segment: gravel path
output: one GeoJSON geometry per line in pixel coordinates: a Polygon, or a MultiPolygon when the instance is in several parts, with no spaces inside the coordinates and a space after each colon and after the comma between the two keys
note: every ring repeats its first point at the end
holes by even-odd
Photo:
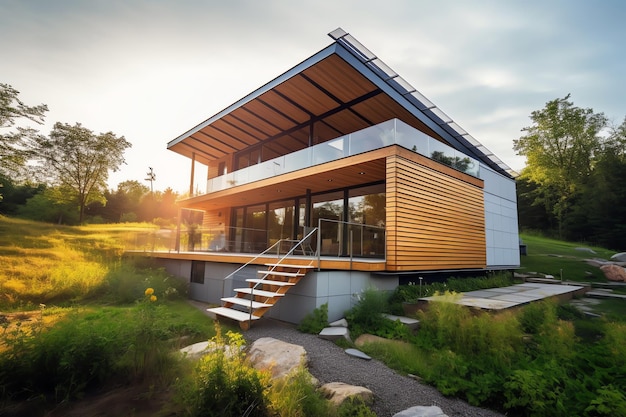
{"type": "Polygon", "coordinates": [[[375,399],[372,409],[380,417],[390,417],[399,412],[413,406],[422,405],[428,406],[433,405],[439,406],[449,417],[461,416],[465,417],[484,416],[488,417],[503,416],[503,414],[472,406],[461,400],[445,397],[434,388],[420,383],[413,379],[400,375],[377,360],[368,361],[351,357],[345,353],[343,349],[332,342],[320,338],[314,335],[299,332],[294,325],[265,318],[254,323],[250,330],[243,334],[249,342],[262,337],[271,337],[286,342],[303,346],[309,357],[309,371],[322,383],[339,382],[366,387],[374,393],[375,399]]]}

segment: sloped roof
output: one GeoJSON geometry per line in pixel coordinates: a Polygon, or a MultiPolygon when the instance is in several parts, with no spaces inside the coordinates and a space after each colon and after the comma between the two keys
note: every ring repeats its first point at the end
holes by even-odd
{"type": "Polygon", "coordinates": [[[191,158],[194,153],[197,161],[207,164],[226,155],[263,143],[277,147],[276,152],[282,154],[308,146],[310,135],[318,143],[396,118],[430,135],[479,160],[508,177],[514,177],[516,173],[458,125],[443,112],[350,35],[340,28],[328,34],[335,40],[332,44],[253,92],[168,143],[168,149],[191,158]],[[272,139],[282,137],[274,146],[272,139]]]}

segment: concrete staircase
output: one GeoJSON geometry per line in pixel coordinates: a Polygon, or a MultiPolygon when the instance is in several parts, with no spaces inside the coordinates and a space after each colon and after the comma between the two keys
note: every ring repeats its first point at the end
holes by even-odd
{"type": "Polygon", "coordinates": [[[206,309],[217,316],[237,321],[242,330],[248,330],[253,321],[259,319],[294,286],[305,276],[308,271],[315,268],[311,265],[298,265],[280,262],[264,264],[264,268],[257,270],[259,278],[247,279],[248,287],[234,289],[235,296],[222,298],[222,307],[206,309]]]}

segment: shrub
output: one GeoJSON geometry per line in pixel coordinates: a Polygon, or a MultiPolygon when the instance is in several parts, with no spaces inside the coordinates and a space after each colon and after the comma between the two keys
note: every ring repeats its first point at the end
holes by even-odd
{"type": "Polygon", "coordinates": [[[368,405],[364,403],[361,399],[355,398],[349,398],[339,406],[337,410],[337,417],[376,417],[376,414],[370,409],[368,405]]]}
{"type": "Polygon", "coordinates": [[[298,330],[305,333],[317,334],[328,325],[328,303],[323,303],[319,308],[315,308],[312,312],[306,315],[302,320],[298,326],[298,330]]]}
{"type": "Polygon", "coordinates": [[[268,399],[270,404],[270,408],[274,415],[282,417],[308,417],[327,416],[332,414],[332,409],[331,405],[316,388],[312,381],[312,377],[308,371],[304,366],[300,366],[297,370],[286,377],[274,382],[271,386],[268,392],[268,399]]]}
{"type": "Polygon", "coordinates": [[[270,373],[256,370],[246,360],[242,348],[245,341],[241,335],[229,331],[223,338],[219,325],[216,323],[216,334],[212,340],[216,345],[224,348],[215,350],[201,358],[191,377],[191,381],[186,384],[179,384],[179,402],[184,405],[189,416],[206,416],[210,417],[227,416],[263,416],[267,414],[268,404],[266,398],[265,387],[269,386],[270,373]]]}
{"type": "Polygon", "coordinates": [[[388,305],[389,295],[387,292],[378,290],[374,288],[369,288],[362,291],[357,297],[357,302],[354,307],[345,313],[346,318],[349,324],[352,336],[357,336],[363,333],[370,332],[374,333],[379,330],[391,324],[390,320],[386,319],[382,314],[388,312],[388,305]]]}
{"type": "Polygon", "coordinates": [[[598,389],[597,394],[597,398],[593,400],[585,410],[585,416],[626,416],[626,396],[618,389],[616,389],[612,384],[598,389]]]}

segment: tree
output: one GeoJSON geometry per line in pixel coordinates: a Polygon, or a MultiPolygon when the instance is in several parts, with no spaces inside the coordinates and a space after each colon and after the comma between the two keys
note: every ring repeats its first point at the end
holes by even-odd
{"type": "Polygon", "coordinates": [[[34,154],[41,163],[42,173],[47,178],[55,185],[67,189],[78,208],[78,222],[83,223],[85,206],[91,202],[104,199],[102,194],[106,187],[109,171],[117,171],[120,165],[125,162],[123,155],[124,151],[132,146],[123,136],[119,137],[111,132],[97,134],[77,123],[72,126],[68,124],[56,123],[48,137],[39,136],[35,142],[34,154]]]}
{"type": "Polygon", "coordinates": [[[42,124],[44,120],[44,114],[48,109],[46,105],[42,104],[35,106],[27,106],[18,98],[19,92],[9,85],[0,83],[0,174],[15,180],[21,172],[29,156],[28,140],[37,136],[38,132],[34,128],[26,126],[16,126],[16,122],[33,122],[37,124],[42,124]]]}
{"type": "Polygon", "coordinates": [[[521,130],[527,133],[513,142],[518,155],[526,156],[527,164],[521,175],[537,184],[543,200],[551,203],[546,208],[555,215],[560,235],[562,234],[562,227],[575,197],[592,172],[594,156],[601,148],[603,143],[602,132],[607,126],[607,118],[601,113],[594,113],[591,108],[583,109],[575,106],[566,97],[549,101],[544,109],[532,112],[530,117],[534,124],[521,130]]]}

